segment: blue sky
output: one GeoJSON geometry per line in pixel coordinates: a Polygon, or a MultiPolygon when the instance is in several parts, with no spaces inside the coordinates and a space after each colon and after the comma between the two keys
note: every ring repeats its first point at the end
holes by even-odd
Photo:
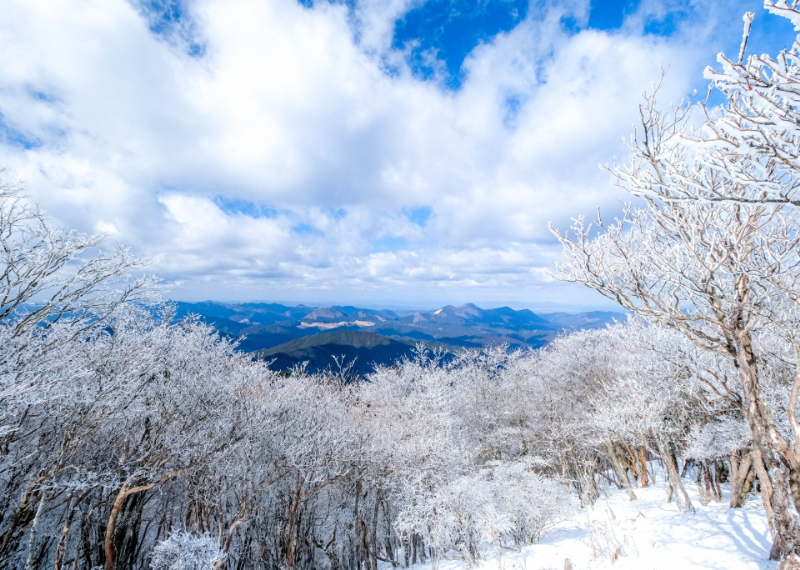
{"type": "MultiPolygon", "coordinates": [[[[407,63],[418,77],[429,80],[435,75],[436,63],[440,63],[445,71],[444,83],[449,89],[458,90],[465,78],[464,61],[478,44],[489,42],[499,34],[511,31],[523,21],[532,4],[524,0],[429,0],[415,6],[395,22],[392,47],[399,50],[408,49],[407,63]],[[434,66],[421,55],[427,52],[435,54],[434,66]]],[[[592,0],[586,10],[567,13],[559,23],[573,35],[586,30],[599,30],[613,34],[625,33],[623,26],[627,18],[636,16],[642,0],[592,0]]],[[[672,3],[668,9],[645,15],[641,29],[644,35],[660,36],[667,38],[680,32],[680,27],[687,20],[697,15],[696,2],[672,3]]],[[[786,20],[774,17],[760,18],[751,38],[751,52],[762,53],[790,47],[793,37],[791,24],[786,20]]],[[[718,45],[729,49],[738,38],[734,36],[722,40],[718,45]]],[[[751,2],[750,10],[759,7],[757,2],[751,2]]],[[[696,83],[705,84],[699,76],[696,83]]],[[[735,8],[731,7],[731,13],[735,17],[735,8]]]]}
{"type": "Polygon", "coordinates": [[[611,216],[625,197],[596,165],[626,158],[622,137],[630,133],[640,92],[658,78],[660,64],[670,69],[661,99],[665,106],[696,90],[705,95],[704,66],[714,65],[717,52],[737,53],[745,10],[756,12],[749,50],[774,53],[792,44],[795,34],[788,22],[765,13],[759,1],[608,0],[604,1],[428,0],[8,0],[0,27],[0,162],[58,222],[85,232],[103,231],[141,255],[152,256],[170,297],[181,299],[248,299],[431,306],[449,303],[536,305],[545,302],[601,304],[594,294],[555,282],[548,276],[560,254],[546,223],[565,228],[575,214],[592,214],[598,205],[611,216]]]}
{"type": "MultiPolygon", "coordinates": [[[[525,0],[430,0],[415,6],[396,20],[391,46],[398,50],[409,49],[408,64],[416,75],[423,79],[432,79],[437,68],[423,57],[426,52],[435,54],[435,63],[441,62],[446,73],[445,86],[457,90],[464,80],[465,72],[461,64],[478,44],[489,42],[500,33],[508,33],[521,23],[528,14],[530,3],[525,0]]],[[[574,34],[586,29],[613,31],[621,28],[626,15],[635,12],[639,0],[607,0],[591,2],[587,18],[585,13],[579,18],[569,14],[560,23],[574,34]]],[[[684,17],[684,13],[679,10],[670,13],[662,22],[652,22],[649,27],[657,33],[674,31],[673,19],[684,17]]]]}

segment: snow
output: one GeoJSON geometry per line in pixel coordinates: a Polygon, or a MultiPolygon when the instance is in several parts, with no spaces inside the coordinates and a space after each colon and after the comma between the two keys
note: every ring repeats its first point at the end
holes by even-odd
{"type": "MultiPolygon", "coordinates": [[[[729,509],[729,484],[722,485],[723,501],[702,506],[695,481],[687,476],[684,483],[696,509],[696,513],[680,513],[674,503],[666,504],[667,484],[662,476],[651,487],[634,489],[639,500],[629,501],[626,492],[613,489],[599,499],[593,507],[578,510],[576,515],[544,536],[538,545],[527,547],[520,552],[503,549],[499,558],[496,550],[488,545],[477,567],[481,570],[563,570],[567,558],[571,559],[573,570],[680,570],[703,569],[736,570],[775,570],[778,563],[767,560],[771,542],[764,509],[759,494],[751,494],[742,509],[729,509]],[[614,562],[609,555],[621,546],[620,554],[614,562]]],[[[434,568],[430,563],[414,566],[415,570],[465,570],[469,566],[462,560],[439,560],[434,568]]],[[[392,567],[386,563],[381,570],[392,567]]]]}
{"type": "Polygon", "coordinates": [[[343,321],[332,323],[310,322],[303,322],[297,327],[302,329],[304,328],[317,327],[321,329],[332,329],[351,325],[355,325],[361,327],[370,327],[375,326],[375,322],[359,320],[353,321],[343,321]]]}

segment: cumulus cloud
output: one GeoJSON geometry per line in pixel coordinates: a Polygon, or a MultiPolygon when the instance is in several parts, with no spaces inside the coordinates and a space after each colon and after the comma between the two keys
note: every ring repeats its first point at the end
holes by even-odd
{"type": "Polygon", "coordinates": [[[581,292],[553,283],[546,273],[559,254],[546,225],[567,226],[572,215],[592,213],[597,205],[615,212],[622,197],[596,165],[626,154],[620,138],[630,132],[639,93],[659,76],[659,64],[671,66],[663,101],[676,102],[693,89],[716,52],[736,46],[739,21],[728,3],[682,3],[680,10],[662,2],[645,2],[612,32],[587,29],[589,3],[536,2],[517,26],[476,45],[463,63],[464,79],[458,90],[448,87],[441,76],[421,78],[392,44],[395,22],[425,0],[359,1],[352,6],[318,1],[311,8],[292,0],[200,0],[164,3],[169,12],[152,11],[155,4],[116,0],[13,0],[5,3],[0,36],[0,161],[58,221],[88,232],[105,231],[143,255],[154,256],[174,298],[351,300],[392,299],[402,302],[560,299],[581,292]]]}

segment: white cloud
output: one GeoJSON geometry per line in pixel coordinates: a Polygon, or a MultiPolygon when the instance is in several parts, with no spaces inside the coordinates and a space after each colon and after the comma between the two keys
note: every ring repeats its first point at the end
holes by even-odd
{"type": "MultiPolygon", "coordinates": [[[[565,9],[560,3],[540,5],[516,28],[476,48],[464,63],[468,76],[456,93],[415,77],[391,44],[393,21],[423,0],[360,1],[351,14],[344,5],[318,2],[312,10],[292,0],[198,0],[186,5],[192,37],[206,48],[202,58],[188,55],[186,36],[155,35],[138,9],[123,0],[12,0],[5,3],[0,29],[0,112],[7,135],[0,145],[0,161],[58,221],[88,232],[104,230],[139,253],[161,260],[156,268],[172,285],[171,296],[190,298],[395,299],[399,302],[498,299],[553,299],[576,291],[550,282],[543,269],[552,267],[559,252],[546,228],[548,220],[564,228],[573,214],[591,213],[598,204],[611,209],[622,196],[596,166],[625,151],[620,138],[629,133],[639,92],[658,76],[659,63],[672,65],[663,100],[676,101],[691,89],[724,42],[708,32],[723,4],[702,5],[697,16],[669,39],[642,34],[646,12],[655,10],[647,1],[622,31],[612,34],[588,31],[569,36],[558,22],[565,9]],[[275,211],[273,216],[253,216],[221,206],[220,196],[275,211]],[[424,228],[408,219],[408,210],[426,206],[433,210],[424,228]],[[376,251],[376,242],[394,244],[395,251],[376,251]],[[400,70],[388,75],[386,61],[400,70]]],[[[572,9],[584,20],[586,5],[572,9]]]]}

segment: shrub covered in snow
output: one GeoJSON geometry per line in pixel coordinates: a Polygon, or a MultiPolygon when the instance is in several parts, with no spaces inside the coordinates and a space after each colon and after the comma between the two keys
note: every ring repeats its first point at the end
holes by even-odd
{"type": "Polygon", "coordinates": [[[693,427],[688,439],[689,444],[685,452],[686,457],[702,460],[714,459],[728,456],[732,450],[747,449],[751,445],[752,437],[750,429],[743,418],[734,416],[723,416],[715,421],[693,427]]]}
{"type": "Polygon", "coordinates": [[[567,518],[573,511],[573,502],[567,487],[550,478],[536,473],[531,461],[501,462],[490,462],[478,472],[452,479],[429,493],[422,495],[401,511],[396,527],[403,534],[415,533],[422,537],[435,553],[440,555],[449,550],[456,550],[462,558],[471,564],[480,558],[481,542],[490,541],[499,547],[505,539],[520,547],[536,543],[547,528],[567,518]]]}
{"type": "Polygon", "coordinates": [[[172,533],[168,538],[155,546],[151,561],[151,570],[213,570],[215,562],[223,556],[222,552],[216,540],[208,534],[197,535],[187,532],[177,531],[172,533]]]}

